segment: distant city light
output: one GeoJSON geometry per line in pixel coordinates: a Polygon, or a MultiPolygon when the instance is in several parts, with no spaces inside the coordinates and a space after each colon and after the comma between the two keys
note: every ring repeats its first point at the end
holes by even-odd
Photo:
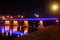
{"type": "Polygon", "coordinates": [[[22,16],[21,14],[21,18],[24,18],[23,14],[22,16]]]}
{"type": "Polygon", "coordinates": [[[1,16],[2,19],[6,19],[5,16],[1,16]]]}
{"type": "Polygon", "coordinates": [[[34,16],[38,15],[36,14],[35,12],[34,16]]]}
{"type": "Polygon", "coordinates": [[[9,15],[5,16],[8,18],[9,18],[9,15]]]}
{"type": "Polygon", "coordinates": [[[39,15],[35,13],[34,15],[35,17],[39,17],[39,15]]]}
{"type": "Polygon", "coordinates": [[[20,17],[20,15],[17,16],[20,17]]]}
{"type": "Polygon", "coordinates": [[[13,18],[13,16],[10,16],[10,18],[13,18]]]}
{"type": "Polygon", "coordinates": [[[39,15],[36,15],[36,17],[39,17],[39,15]]]}

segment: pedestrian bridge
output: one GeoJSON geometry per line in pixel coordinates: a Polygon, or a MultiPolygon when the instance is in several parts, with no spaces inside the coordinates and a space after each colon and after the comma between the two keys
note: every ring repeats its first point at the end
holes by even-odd
{"type": "MultiPolygon", "coordinates": [[[[22,27],[24,29],[24,35],[27,33],[28,33],[29,25],[28,21],[30,20],[34,20],[32,21],[36,20],[39,21],[39,25],[40,23],[39,28],[44,28],[43,23],[44,20],[56,20],[56,22],[58,22],[58,18],[17,18],[9,19],[11,18],[7,19],[1,19],[3,21],[4,20],[4,28],[2,28],[2,34],[3,34],[5,30],[6,32],[7,37],[8,35],[7,29],[8,30],[10,30],[11,32],[10,31],[10,35],[12,35],[12,32],[16,34],[20,34],[21,36],[21,31],[20,33],[18,30],[19,27],[20,31],[22,30],[22,27]],[[24,28],[22,26],[22,25],[18,23],[20,23],[19,20],[24,20],[23,21],[23,22],[24,28]],[[13,25],[12,29],[13,31],[11,31],[11,29],[11,27],[9,26],[13,25]]],[[[22,32],[22,34],[23,34],[23,33],[22,32]]],[[[21,22],[22,22],[22,21],[21,21],[21,22]]]]}

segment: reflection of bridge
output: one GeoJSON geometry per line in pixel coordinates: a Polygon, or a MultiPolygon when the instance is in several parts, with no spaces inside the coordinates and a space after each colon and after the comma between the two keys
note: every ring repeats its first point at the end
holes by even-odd
{"type": "MultiPolygon", "coordinates": [[[[13,26],[13,32],[15,32],[19,29],[17,28],[20,28],[20,32],[22,29],[22,27],[19,23],[19,20],[24,20],[23,24],[24,22],[23,26],[24,24],[24,26],[23,30],[24,28],[24,34],[28,33],[28,26],[29,28],[28,20],[34,20],[32,21],[37,20],[39,20],[39,24],[40,24],[39,28],[44,28],[43,24],[43,20],[56,20],[56,22],[58,22],[58,18],[19,18],[21,19],[17,18],[15,19],[2,19],[6,22],[4,22],[5,28],[4,26],[5,30],[10,30],[10,25],[12,24],[13,26]],[[18,26],[19,24],[19,27],[18,26]],[[11,22],[12,22],[12,23],[11,23],[11,22]]],[[[4,32],[4,30],[2,30],[2,35],[4,32]]],[[[8,32],[6,32],[6,35],[8,35],[8,32]]],[[[10,34],[11,36],[12,32],[10,32],[10,34]]]]}

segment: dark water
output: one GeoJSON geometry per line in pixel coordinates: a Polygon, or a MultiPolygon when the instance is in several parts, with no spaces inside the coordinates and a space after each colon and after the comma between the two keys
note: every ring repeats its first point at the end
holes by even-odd
{"type": "MultiPolygon", "coordinates": [[[[29,21],[29,29],[28,33],[35,32],[33,31],[39,30],[37,28],[39,24],[38,25],[39,21],[29,21]],[[35,25],[35,26],[34,27],[34,25],[35,25]]],[[[5,40],[11,39],[11,40],[15,37],[16,37],[18,36],[13,34],[10,38],[10,36],[6,37],[6,35],[2,36],[0,31],[0,39],[4,40],[7,39],[5,40]]],[[[45,27],[51,25],[56,25],[55,20],[51,21],[42,21],[44,22],[43,25],[45,27]]],[[[1,32],[1,27],[5,27],[7,25],[3,25],[5,24],[0,22],[0,30],[1,32]]],[[[24,31],[24,27],[22,22],[22,33],[24,31]]],[[[13,26],[14,25],[10,25],[11,29],[13,26]]],[[[19,30],[19,24],[18,26],[18,32],[19,30]]],[[[59,23],[60,25],[60,20],[59,23]]]]}

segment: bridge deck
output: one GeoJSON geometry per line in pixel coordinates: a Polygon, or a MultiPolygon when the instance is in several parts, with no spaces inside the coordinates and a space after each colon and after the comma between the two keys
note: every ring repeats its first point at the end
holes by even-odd
{"type": "MultiPolygon", "coordinates": [[[[14,18],[12,19],[8,19],[9,20],[57,20],[59,18],[14,18]]],[[[7,19],[3,19],[3,20],[7,20],[7,19]]]]}

